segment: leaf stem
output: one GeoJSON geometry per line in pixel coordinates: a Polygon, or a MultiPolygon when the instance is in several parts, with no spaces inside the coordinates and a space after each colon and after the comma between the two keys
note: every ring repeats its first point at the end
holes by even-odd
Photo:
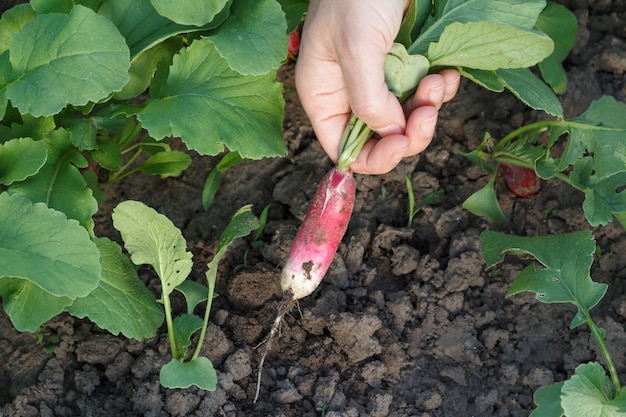
{"type": "Polygon", "coordinates": [[[170,148],[169,144],[163,143],[157,143],[141,142],[130,146],[122,150],[121,153],[124,154],[133,150],[140,147],[150,146],[163,148],[165,151],[170,150],[170,148]]]}
{"type": "Polygon", "coordinates": [[[178,350],[174,333],[174,329],[172,316],[172,312],[169,295],[164,293],[162,299],[164,307],[166,321],[168,332],[168,338],[169,338],[172,357],[179,360],[182,359],[177,355],[178,350]]]}
{"type": "Polygon", "coordinates": [[[213,259],[209,264],[206,276],[208,290],[207,301],[203,321],[203,325],[201,329],[197,344],[191,360],[195,359],[199,356],[207,329],[212,303],[217,275],[217,268],[218,264],[225,252],[225,248],[222,248],[215,254],[213,259]]]}
{"type": "Polygon", "coordinates": [[[165,151],[169,151],[171,147],[167,144],[155,143],[148,143],[142,142],[133,145],[123,150],[122,149],[122,154],[129,152],[136,149],[136,150],[132,157],[119,169],[110,175],[108,183],[113,183],[129,176],[136,172],[141,170],[141,167],[137,167],[131,170],[126,171],[140,155],[144,146],[150,146],[163,148],[165,151]]]}
{"type": "Polygon", "coordinates": [[[496,145],[495,150],[499,150],[502,149],[515,138],[520,136],[524,133],[534,131],[540,132],[539,131],[552,127],[563,127],[584,129],[591,130],[611,131],[616,129],[608,127],[594,125],[590,125],[589,123],[578,122],[569,120],[548,120],[544,121],[540,121],[524,125],[514,130],[503,137],[496,145]]]}
{"type": "Polygon", "coordinates": [[[199,356],[202,348],[207,329],[214,293],[215,282],[208,281],[208,295],[207,302],[203,319],[203,325],[201,329],[197,344],[192,357],[191,360],[193,360],[199,356]]]}
{"type": "Polygon", "coordinates": [[[598,345],[605,360],[612,381],[616,389],[616,395],[619,395],[622,389],[622,386],[615,366],[609,351],[604,341],[604,332],[599,328],[597,326],[591,317],[588,311],[583,311],[588,325],[598,345]]]}
{"type": "Polygon", "coordinates": [[[340,145],[340,150],[337,165],[337,169],[340,171],[346,171],[356,160],[363,147],[369,138],[373,135],[373,131],[360,119],[353,114],[352,114],[349,122],[344,131],[340,145]]]}
{"type": "Polygon", "coordinates": [[[142,151],[141,149],[137,149],[134,155],[118,170],[110,175],[108,182],[113,183],[122,179],[133,173],[135,171],[126,172],[124,171],[130,167],[134,161],[138,158],[142,151]]]}

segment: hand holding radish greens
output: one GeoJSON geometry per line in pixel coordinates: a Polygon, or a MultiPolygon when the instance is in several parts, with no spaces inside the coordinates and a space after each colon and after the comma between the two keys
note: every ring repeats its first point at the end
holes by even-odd
{"type": "MultiPolygon", "coordinates": [[[[552,54],[554,45],[550,37],[533,27],[545,5],[545,1],[530,1],[517,4],[495,0],[445,1],[426,2],[417,0],[411,2],[397,37],[384,63],[385,81],[390,91],[402,102],[411,96],[424,76],[431,72],[453,67],[463,74],[488,87],[498,83],[507,87],[528,104],[533,104],[532,92],[508,82],[507,74],[497,72],[503,69],[528,75],[525,68],[536,64],[552,54]]],[[[353,114],[341,139],[337,164],[323,179],[295,239],[281,277],[284,299],[269,338],[275,334],[283,315],[293,307],[295,301],[312,293],[322,280],[345,233],[353,209],[355,186],[351,166],[373,133],[371,128],[353,114]]]]}
{"type": "MultiPolygon", "coordinates": [[[[495,0],[474,0],[462,2],[434,2],[412,1],[396,40],[384,63],[385,78],[388,88],[399,100],[404,101],[414,92],[421,79],[430,72],[449,67],[455,68],[476,80],[491,78],[505,83],[506,79],[497,74],[499,69],[524,69],[541,61],[552,53],[554,45],[550,37],[534,28],[545,1],[531,1],[518,4],[495,0]]],[[[363,121],[353,115],[342,137],[337,164],[322,182],[293,245],[290,258],[283,272],[282,279],[287,298],[298,299],[311,293],[323,277],[347,227],[353,204],[354,182],[350,168],[373,132],[363,121]]],[[[508,87],[523,100],[529,93],[522,88],[508,87]]]]}

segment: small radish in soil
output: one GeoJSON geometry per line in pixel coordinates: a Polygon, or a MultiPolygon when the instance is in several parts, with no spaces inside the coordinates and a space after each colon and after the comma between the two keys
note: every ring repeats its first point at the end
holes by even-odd
{"type": "Polygon", "coordinates": [[[289,60],[296,61],[299,52],[301,36],[300,33],[301,27],[299,27],[289,33],[288,38],[289,36],[288,49],[288,53],[287,57],[289,60]]]}
{"type": "Polygon", "coordinates": [[[260,361],[256,395],[254,402],[258,399],[263,362],[270,348],[271,341],[280,326],[283,316],[293,308],[298,300],[309,295],[318,287],[327,271],[347,228],[352,212],[355,196],[356,184],[351,169],[341,170],[333,167],[322,180],[312,200],[308,211],[291,247],[289,258],[283,268],[281,276],[281,285],[283,292],[283,299],[278,308],[278,313],[268,337],[264,352],[260,361]]]}
{"type": "Polygon", "coordinates": [[[503,173],[505,181],[510,191],[519,197],[527,197],[532,195],[539,191],[541,184],[540,178],[538,177],[533,169],[523,167],[505,163],[501,163],[500,168],[503,173]]]}

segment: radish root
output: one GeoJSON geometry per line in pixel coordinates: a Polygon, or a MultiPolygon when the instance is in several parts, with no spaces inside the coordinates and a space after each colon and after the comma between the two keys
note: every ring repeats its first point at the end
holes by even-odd
{"type": "Polygon", "coordinates": [[[293,309],[297,302],[291,294],[285,294],[285,298],[278,304],[278,312],[271,329],[265,340],[265,346],[259,363],[255,396],[253,402],[256,403],[259,397],[261,385],[262,373],[264,362],[271,348],[272,342],[280,328],[284,315],[293,309]]]}

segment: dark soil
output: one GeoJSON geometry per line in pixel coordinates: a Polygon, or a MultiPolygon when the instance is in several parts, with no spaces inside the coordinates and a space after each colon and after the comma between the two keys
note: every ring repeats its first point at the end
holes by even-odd
{"type": "MultiPolygon", "coordinates": [[[[222,263],[211,322],[203,350],[218,370],[219,386],[213,393],[197,389],[171,390],[159,386],[158,369],[170,359],[167,339],[159,335],[143,342],[112,336],[90,322],[63,315],[43,325],[40,334],[16,333],[4,312],[0,318],[0,416],[120,416],[260,416],[393,417],[528,416],[534,408],[532,394],[538,387],[568,378],[579,363],[602,359],[586,326],[571,330],[567,327],[575,313],[573,306],[539,304],[532,294],[504,297],[513,277],[525,264],[508,257],[498,273],[485,270],[478,238],[485,228],[523,236],[563,233],[588,228],[580,207],[583,197],[558,181],[546,181],[539,193],[526,199],[515,198],[501,181],[497,185],[508,221],[495,224],[467,213],[459,205],[488,178],[458,153],[476,148],[486,131],[496,138],[545,115],[526,109],[513,95],[490,93],[464,80],[458,96],[443,108],[435,141],[423,154],[406,160],[389,175],[358,177],[357,201],[349,229],[323,285],[287,317],[265,363],[259,402],[253,404],[258,363],[280,299],[279,267],[319,181],[330,167],[297,100],[291,63],[281,70],[287,104],[284,136],[290,150],[287,158],[248,162],[226,172],[215,202],[207,213],[201,209],[201,193],[204,180],[219,158],[194,156],[193,167],[178,178],[158,179],[140,174],[107,189],[107,198],[96,218],[98,235],[120,240],[111,223],[111,208],[128,198],[142,201],[168,216],[182,230],[194,254],[195,268],[192,278],[201,282],[219,235],[236,209],[251,202],[257,215],[267,203],[271,206],[262,249],[251,249],[249,238],[237,240],[222,263]],[[407,194],[404,178],[410,172],[417,200],[440,187],[446,192],[418,213],[411,228],[407,228],[407,194]]],[[[626,0],[575,0],[566,2],[579,18],[580,32],[574,51],[565,63],[569,79],[568,91],[562,98],[566,117],[578,116],[595,99],[607,94],[626,101],[626,0]]],[[[626,378],[626,233],[617,223],[592,230],[603,255],[593,265],[592,277],[609,285],[607,296],[593,311],[595,320],[607,330],[607,340],[623,382],[626,378]]],[[[140,269],[140,275],[151,288],[156,289],[159,281],[150,269],[140,269]]]]}

